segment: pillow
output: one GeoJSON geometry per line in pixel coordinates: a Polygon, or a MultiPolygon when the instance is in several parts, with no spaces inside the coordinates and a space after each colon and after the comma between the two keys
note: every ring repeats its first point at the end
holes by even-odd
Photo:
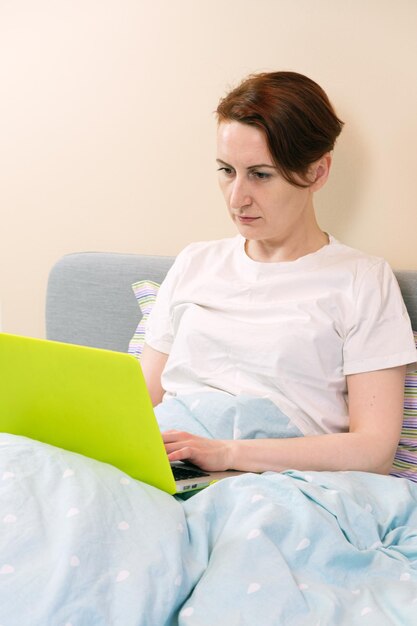
{"type": "Polygon", "coordinates": [[[128,353],[133,355],[139,359],[142,353],[145,341],[146,324],[156,298],[160,285],[156,282],[143,280],[135,283],[132,286],[133,291],[138,302],[139,307],[142,313],[142,317],[130,342],[128,348],[128,353]]]}
{"type": "MultiPolygon", "coordinates": [[[[407,478],[413,481],[417,482],[417,370],[407,373],[405,383],[403,422],[401,436],[391,471],[391,475],[407,478]]],[[[414,332],[414,338],[417,346],[417,332],[414,332]]]]}

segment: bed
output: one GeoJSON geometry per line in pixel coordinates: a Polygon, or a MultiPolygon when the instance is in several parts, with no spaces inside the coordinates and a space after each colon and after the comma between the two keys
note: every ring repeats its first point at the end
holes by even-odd
{"type": "MultiPolygon", "coordinates": [[[[407,377],[402,437],[391,476],[349,472],[303,472],[292,470],[281,473],[247,474],[218,483],[183,501],[135,480],[110,465],[22,437],[0,433],[0,626],[290,626],[417,625],[417,471],[416,404],[417,374],[407,377]]],[[[122,351],[137,351],[152,294],[174,260],[170,257],[100,253],[82,253],[64,256],[50,271],[46,308],[46,332],[49,339],[122,351]]],[[[417,330],[417,271],[403,271],[396,274],[413,324],[417,330]]],[[[242,408],[242,424],[253,422],[253,412],[260,408],[248,402],[242,408]]],[[[188,413],[188,419],[198,418],[204,404],[198,397],[188,413]]]]}

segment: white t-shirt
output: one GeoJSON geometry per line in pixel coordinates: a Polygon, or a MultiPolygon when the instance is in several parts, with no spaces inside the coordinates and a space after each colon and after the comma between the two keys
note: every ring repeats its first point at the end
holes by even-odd
{"type": "Polygon", "coordinates": [[[155,349],[169,355],[162,377],[162,384],[167,396],[219,390],[235,395],[244,394],[270,398],[304,434],[316,434],[348,430],[348,416],[346,375],[398,366],[417,361],[417,356],[409,318],[393,273],[386,262],[346,246],[331,237],[329,245],[291,262],[265,263],[253,261],[245,252],[245,240],[239,235],[229,239],[191,244],[179,254],[161,287],[147,325],[146,342],[155,349]]]}

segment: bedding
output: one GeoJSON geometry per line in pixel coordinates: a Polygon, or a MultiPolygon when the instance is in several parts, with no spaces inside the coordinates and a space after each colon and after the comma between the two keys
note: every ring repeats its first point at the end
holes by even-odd
{"type": "MultiPolygon", "coordinates": [[[[411,625],[417,622],[417,484],[406,479],[355,472],[303,472],[290,470],[282,473],[246,474],[219,482],[184,501],[135,480],[109,465],[23,437],[1,434],[0,441],[0,626],[203,626],[300,626],[411,625]]],[[[239,398],[233,406],[224,394],[213,393],[211,400],[206,393],[176,404],[169,427],[186,427],[196,433],[203,427],[214,436],[230,433],[235,437],[248,437],[255,427],[266,436],[274,429],[269,406],[261,399],[239,398]]],[[[162,429],[173,406],[165,405],[157,411],[162,429]]]]}

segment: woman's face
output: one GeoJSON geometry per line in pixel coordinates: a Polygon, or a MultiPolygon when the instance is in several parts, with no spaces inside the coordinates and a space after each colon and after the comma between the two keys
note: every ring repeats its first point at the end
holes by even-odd
{"type": "Polygon", "coordinates": [[[287,182],[275,167],[263,133],[255,127],[234,121],[220,123],[218,130],[218,144],[217,159],[220,185],[231,217],[241,235],[246,239],[266,243],[273,246],[280,246],[292,239],[300,236],[309,228],[314,213],[312,201],[312,188],[299,188],[287,182]]]}

